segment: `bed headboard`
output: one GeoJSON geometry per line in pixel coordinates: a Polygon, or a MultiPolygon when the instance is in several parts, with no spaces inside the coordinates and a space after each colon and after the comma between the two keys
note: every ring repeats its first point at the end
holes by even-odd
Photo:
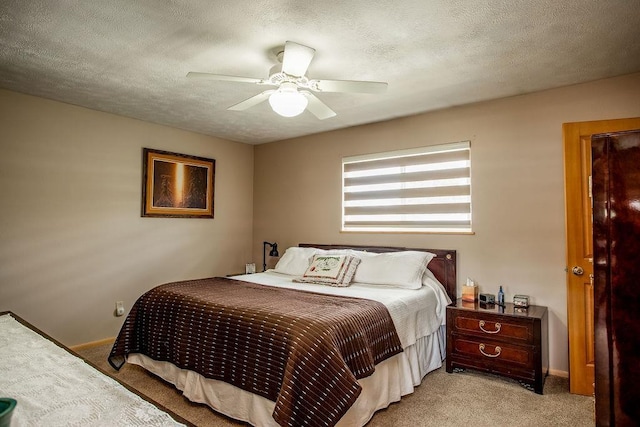
{"type": "Polygon", "coordinates": [[[428,264],[429,269],[445,288],[447,293],[453,302],[457,300],[456,250],[453,250],[395,247],[352,245],[338,244],[318,244],[300,243],[299,247],[313,247],[327,250],[336,249],[351,249],[379,253],[385,252],[412,251],[423,251],[432,253],[437,255],[428,264]]]}

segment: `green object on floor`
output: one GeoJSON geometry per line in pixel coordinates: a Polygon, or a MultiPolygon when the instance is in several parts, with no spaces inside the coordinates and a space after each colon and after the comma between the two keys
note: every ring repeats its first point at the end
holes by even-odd
{"type": "Polygon", "coordinates": [[[17,400],[10,398],[0,398],[0,427],[9,427],[11,421],[11,417],[13,413],[13,411],[17,404],[17,400]]]}

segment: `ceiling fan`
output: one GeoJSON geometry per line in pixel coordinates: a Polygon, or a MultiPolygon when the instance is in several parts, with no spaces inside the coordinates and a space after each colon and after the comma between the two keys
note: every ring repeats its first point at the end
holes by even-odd
{"type": "Polygon", "coordinates": [[[287,40],[282,51],[277,54],[279,63],[271,69],[269,77],[265,79],[196,72],[189,72],[186,77],[191,78],[250,83],[261,85],[275,86],[275,89],[269,89],[229,107],[228,110],[242,111],[268,100],[273,110],[280,115],[287,117],[293,117],[299,115],[306,109],[322,121],[337,114],[311,92],[381,93],[385,91],[388,83],[382,82],[338,80],[324,80],[310,79],[305,75],[315,53],[315,49],[287,40]]]}

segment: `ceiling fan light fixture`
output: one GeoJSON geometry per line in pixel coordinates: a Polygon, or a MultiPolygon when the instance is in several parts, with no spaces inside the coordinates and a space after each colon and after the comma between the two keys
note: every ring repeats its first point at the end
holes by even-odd
{"type": "Polygon", "coordinates": [[[202,79],[206,78],[214,80],[265,85],[274,87],[228,107],[229,111],[243,111],[262,103],[268,99],[274,112],[284,117],[294,117],[302,113],[305,109],[319,120],[324,120],[336,116],[336,113],[311,92],[327,92],[368,93],[372,94],[384,92],[389,84],[383,82],[343,80],[325,80],[309,79],[306,74],[315,53],[315,49],[290,41],[286,41],[284,48],[277,52],[278,64],[272,67],[268,79],[195,72],[189,72],[186,77],[202,79]]]}
{"type": "Polygon", "coordinates": [[[277,91],[271,94],[269,98],[269,102],[274,112],[284,117],[293,117],[302,113],[306,108],[309,100],[302,93],[298,92],[297,87],[294,83],[282,83],[277,91]]]}

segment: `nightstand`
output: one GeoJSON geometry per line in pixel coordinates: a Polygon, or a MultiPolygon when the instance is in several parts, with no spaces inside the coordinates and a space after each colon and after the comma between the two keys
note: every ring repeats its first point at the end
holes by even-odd
{"type": "Polygon", "coordinates": [[[471,368],[516,379],[523,385],[539,394],[543,392],[545,378],[548,373],[548,311],[546,307],[531,305],[525,310],[516,307],[511,303],[506,303],[505,307],[481,304],[477,302],[465,302],[459,299],[455,303],[447,307],[447,346],[446,371],[450,373],[457,369],[471,368]]]}

